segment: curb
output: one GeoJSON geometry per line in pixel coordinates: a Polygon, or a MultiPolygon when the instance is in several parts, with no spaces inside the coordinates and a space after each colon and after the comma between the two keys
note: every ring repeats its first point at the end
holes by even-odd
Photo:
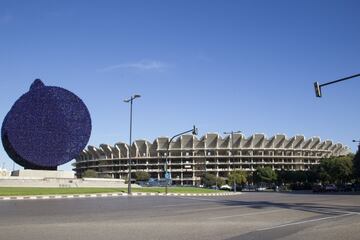
{"type": "Polygon", "coordinates": [[[199,196],[197,197],[204,196],[223,196],[238,195],[242,192],[232,193],[178,193],[167,193],[169,194],[161,193],[143,193],[135,192],[130,195],[130,196],[126,193],[108,193],[88,194],[54,195],[45,195],[23,196],[8,196],[0,197],[0,201],[17,200],[30,200],[53,199],[68,199],[91,198],[115,197],[121,196],[126,197],[149,196],[165,196],[163,197],[172,196],[199,196]]]}

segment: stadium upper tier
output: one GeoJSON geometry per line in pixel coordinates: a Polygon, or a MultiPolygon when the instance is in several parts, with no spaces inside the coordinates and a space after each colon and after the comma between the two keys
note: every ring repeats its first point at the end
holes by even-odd
{"type": "MultiPolygon", "coordinates": [[[[195,136],[191,135],[184,135],[171,142],[169,148],[169,137],[159,137],[152,143],[146,140],[134,140],[131,150],[132,157],[157,157],[160,152],[178,150],[231,150],[235,151],[240,150],[261,150],[259,149],[268,150],[276,149],[283,150],[303,150],[326,153],[324,157],[344,155],[349,154],[349,149],[340,143],[334,144],[331,140],[321,141],[319,137],[313,137],[306,140],[304,136],[299,135],[289,138],[282,134],[276,135],[270,138],[266,138],[265,134],[255,134],[247,138],[242,134],[233,134],[233,142],[230,135],[223,138],[218,133],[208,133],[199,139],[195,136]]],[[[105,144],[101,144],[99,148],[88,146],[88,149],[83,151],[77,160],[85,160],[105,158],[128,158],[129,154],[129,145],[120,141],[113,146],[105,144]]]]}
{"type": "Polygon", "coordinates": [[[198,184],[200,180],[200,175],[206,172],[211,172],[221,177],[226,177],[229,171],[236,170],[254,171],[257,167],[270,166],[274,169],[303,170],[309,169],[311,165],[318,164],[320,159],[329,157],[346,155],[351,152],[347,147],[339,143],[334,144],[331,140],[321,141],[319,137],[314,137],[307,139],[302,135],[298,135],[288,138],[281,133],[269,138],[263,134],[257,134],[247,137],[239,133],[223,137],[216,133],[208,133],[200,138],[192,135],[183,135],[169,143],[169,137],[159,137],[152,142],[141,140],[134,141],[130,149],[128,144],[121,142],[117,143],[113,146],[102,144],[98,147],[89,146],[76,158],[75,169],[78,176],[82,175],[85,170],[92,169],[102,174],[117,178],[125,178],[128,170],[128,160],[130,151],[132,157],[135,171],[148,171],[152,177],[159,179],[163,177],[164,171],[162,166],[167,158],[169,163],[169,170],[172,174],[173,182],[181,184],[198,184]]]}

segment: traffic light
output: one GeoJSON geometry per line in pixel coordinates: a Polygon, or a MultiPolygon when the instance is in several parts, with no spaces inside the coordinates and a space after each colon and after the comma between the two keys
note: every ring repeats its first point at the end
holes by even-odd
{"type": "Polygon", "coordinates": [[[322,97],[321,91],[321,87],[318,82],[315,82],[314,85],[316,96],[317,97],[322,97]]]}

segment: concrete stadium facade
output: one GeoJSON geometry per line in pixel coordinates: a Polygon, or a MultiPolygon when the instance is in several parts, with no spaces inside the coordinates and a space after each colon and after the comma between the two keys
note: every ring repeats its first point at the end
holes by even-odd
{"type": "Polygon", "coordinates": [[[307,139],[301,135],[288,138],[283,134],[278,134],[268,139],[264,134],[257,134],[247,137],[240,133],[223,137],[216,133],[208,133],[200,138],[192,135],[182,135],[169,144],[169,137],[160,137],[156,139],[152,143],[146,140],[135,140],[130,148],[128,144],[120,142],[112,146],[103,143],[98,147],[90,146],[78,156],[74,165],[77,177],[81,177],[85,170],[94,169],[98,174],[114,178],[126,178],[128,173],[128,161],[130,152],[132,157],[132,171],[146,171],[154,178],[160,179],[164,177],[164,163],[168,157],[168,171],[171,173],[173,184],[184,185],[196,185],[200,184],[201,175],[207,172],[220,177],[227,177],[228,173],[234,170],[253,171],[258,167],[270,166],[275,170],[308,170],[311,166],[319,164],[320,159],[329,157],[346,155],[351,152],[347,147],[339,143],[334,144],[331,140],[321,141],[319,137],[314,137],[307,139]]]}

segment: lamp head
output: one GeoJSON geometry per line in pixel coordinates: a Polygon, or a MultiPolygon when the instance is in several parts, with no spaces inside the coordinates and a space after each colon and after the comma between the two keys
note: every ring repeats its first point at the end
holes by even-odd
{"type": "Polygon", "coordinates": [[[135,95],[130,97],[129,99],[125,99],[124,102],[127,103],[128,103],[137,98],[140,98],[141,96],[142,95],[135,94],[135,95]]]}
{"type": "Polygon", "coordinates": [[[321,87],[318,82],[315,82],[314,85],[316,97],[322,97],[321,87]]]}
{"type": "Polygon", "coordinates": [[[197,135],[198,134],[198,130],[195,126],[194,124],[192,132],[193,135],[197,135]]]}

